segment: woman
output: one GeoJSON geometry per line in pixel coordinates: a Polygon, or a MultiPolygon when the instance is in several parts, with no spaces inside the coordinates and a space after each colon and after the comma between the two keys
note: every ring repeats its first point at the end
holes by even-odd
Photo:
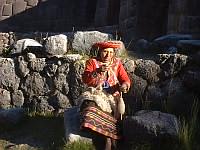
{"type": "MultiPolygon", "coordinates": [[[[89,59],[86,64],[85,70],[82,77],[83,82],[87,84],[88,86],[97,88],[98,89],[102,89],[108,93],[113,96],[115,103],[121,97],[120,92],[127,92],[130,87],[130,80],[119,58],[115,58],[115,49],[121,47],[121,43],[116,41],[108,41],[106,42],[99,42],[93,45],[99,49],[97,57],[89,59]]],[[[81,104],[81,109],[82,121],[81,128],[93,131],[97,135],[93,139],[94,145],[96,145],[96,149],[101,149],[101,150],[105,149],[110,150],[112,149],[112,141],[120,139],[120,136],[117,125],[119,117],[115,110],[109,111],[102,111],[105,110],[101,107],[101,104],[98,105],[96,101],[95,102],[90,100],[86,100],[81,104]],[[104,142],[104,144],[101,143],[104,142]]]]}

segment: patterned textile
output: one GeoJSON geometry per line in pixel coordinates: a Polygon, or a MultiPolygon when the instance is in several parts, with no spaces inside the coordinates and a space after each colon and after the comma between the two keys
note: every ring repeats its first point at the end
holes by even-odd
{"type": "Polygon", "coordinates": [[[93,107],[92,106],[84,109],[81,116],[82,116],[81,123],[81,128],[88,128],[99,133],[112,138],[115,139],[120,139],[120,137],[118,131],[117,120],[110,115],[95,107],[93,107]]]}
{"type": "Polygon", "coordinates": [[[127,84],[130,88],[130,80],[119,58],[113,58],[112,62],[111,62],[109,71],[107,73],[106,77],[104,73],[100,73],[96,70],[102,66],[102,63],[96,58],[92,58],[87,61],[86,64],[85,70],[82,76],[82,78],[83,82],[87,84],[89,86],[98,87],[96,86],[101,85],[103,84],[101,83],[106,81],[109,85],[113,89],[111,93],[116,93],[114,92],[119,91],[119,84],[127,83],[127,84]],[[93,73],[97,73],[97,76],[95,77],[94,78],[93,73]]]}
{"type": "MultiPolygon", "coordinates": [[[[102,83],[106,81],[106,79],[110,86],[111,86],[115,85],[119,82],[117,76],[116,77],[117,71],[117,70],[120,60],[118,58],[114,58],[110,63],[110,65],[109,63],[110,67],[107,73],[108,73],[108,74],[107,78],[104,74],[101,74],[99,79],[100,79],[98,82],[97,80],[97,85],[102,85],[102,83]],[[102,78],[104,80],[101,80],[102,78]]],[[[94,64],[95,62],[96,68],[101,68],[99,67],[103,65],[102,64],[101,62],[96,60],[97,59],[93,59],[94,64]]]]}

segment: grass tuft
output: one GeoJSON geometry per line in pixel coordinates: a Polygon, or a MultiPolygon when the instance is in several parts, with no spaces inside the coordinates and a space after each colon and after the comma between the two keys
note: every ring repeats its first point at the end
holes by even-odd
{"type": "Polygon", "coordinates": [[[181,144],[183,148],[183,150],[197,150],[196,147],[197,149],[197,145],[195,138],[196,140],[196,133],[198,132],[199,128],[198,121],[199,105],[197,100],[195,100],[192,107],[191,115],[191,119],[187,121],[184,117],[181,122],[182,123],[179,133],[179,139],[181,144]]]}
{"type": "Polygon", "coordinates": [[[80,141],[75,142],[69,143],[64,146],[63,150],[95,150],[94,146],[90,143],[88,142],[80,141]]]}

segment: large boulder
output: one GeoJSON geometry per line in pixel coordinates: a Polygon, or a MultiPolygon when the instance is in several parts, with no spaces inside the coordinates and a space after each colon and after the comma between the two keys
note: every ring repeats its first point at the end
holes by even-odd
{"type": "Polygon", "coordinates": [[[57,35],[51,36],[46,39],[45,45],[44,45],[46,49],[45,49],[48,54],[53,55],[62,55],[66,53],[67,51],[67,44],[68,40],[66,35],[62,34],[57,35]]]}
{"type": "Polygon", "coordinates": [[[80,54],[89,55],[90,53],[91,48],[94,43],[102,41],[106,41],[112,39],[112,35],[104,33],[102,33],[97,31],[93,31],[81,32],[79,31],[75,33],[74,36],[72,43],[72,47],[73,51],[78,52],[80,54]]]}
{"type": "Polygon", "coordinates": [[[18,54],[24,52],[26,50],[28,49],[26,48],[30,48],[34,47],[34,49],[38,48],[42,48],[43,46],[37,41],[33,39],[25,38],[27,39],[21,39],[16,42],[16,44],[14,44],[14,48],[11,50],[11,54],[18,54]]]}
{"type": "Polygon", "coordinates": [[[142,111],[138,111],[134,116],[130,116],[126,117],[123,123],[123,128],[124,138],[129,141],[134,141],[134,140],[138,141],[143,140],[143,141],[147,140],[169,138],[174,138],[174,139],[178,136],[179,126],[178,119],[174,115],[166,113],[163,113],[159,111],[141,110],[142,111]]]}
{"type": "Polygon", "coordinates": [[[72,142],[81,140],[91,142],[91,135],[88,133],[81,131],[80,130],[80,118],[79,109],[76,105],[76,107],[70,108],[65,110],[64,115],[64,120],[65,136],[67,141],[72,142]]]}

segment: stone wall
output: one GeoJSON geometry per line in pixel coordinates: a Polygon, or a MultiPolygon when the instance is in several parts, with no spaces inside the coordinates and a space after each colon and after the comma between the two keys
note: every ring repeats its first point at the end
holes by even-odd
{"type": "Polygon", "coordinates": [[[197,7],[200,6],[200,2],[195,0],[187,1],[189,0],[170,0],[169,10],[168,19],[168,33],[180,32],[183,33],[189,33],[196,34],[200,32],[200,27],[199,29],[200,23],[200,12],[199,12],[197,7]]]}
{"type": "Polygon", "coordinates": [[[56,32],[63,31],[73,31],[73,28],[79,28],[83,27],[88,26],[88,24],[92,22],[92,19],[94,15],[94,8],[90,5],[96,5],[95,1],[87,0],[81,3],[77,0],[73,1],[67,0],[56,0],[58,1],[52,0],[20,0],[14,1],[4,0],[0,2],[0,19],[1,23],[0,24],[1,30],[8,31],[52,31],[56,32]]]}
{"type": "Polygon", "coordinates": [[[82,1],[78,0],[73,1],[69,0],[0,0],[0,31],[12,31],[25,32],[29,31],[56,32],[64,32],[86,30],[92,28],[97,30],[101,27],[106,27],[104,31],[113,32],[108,30],[107,26],[117,26],[119,27],[110,30],[117,30],[119,36],[129,42],[136,39],[141,38],[151,39],[167,33],[186,33],[199,34],[200,32],[199,26],[200,15],[198,10],[199,2],[198,0],[166,0],[162,2],[155,0],[89,0],[82,1]]]}
{"type": "MultiPolygon", "coordinates": [[[[60,43],[67,43],[67,45],[71,45],[74,50],[78,51],[85,56],[90,50],[92,45],[98,41],[104,41],[112,38],[107,34],[95,31],[91,32],[78,32],[59,36],[55,32],[54,35],[47,38],[46,44],[52,45],[43,47],[48,49],[37,49],[37,47],[32,47],[31,51],[27,50],[26,48],[12,51],[17,52],[10,55],[0,57],[0,108],[22,107],[26,107],[34,109],[37,111],[47,111],[62,110],[72,106],[77,105],[77,99],[80,94],[84,90],[85,86],[81,80],[81,76],[83,72],[86,59],[84,59],[79,55],[73,55],[67,54],[66,45],[60,43]]],[[[132,113],[140,109],[147,109],[149,108],[157,110],[163,109],[163,107],[167,107],[168,111],[173,111],[177,113],[185,112],[187,114],[188,107],[192,106],[193,101],[199,98],[200,81],[199,77],[200,71],[200,58],[199,48],[196,44],[197,40],[191,40],[191,35],[173,36],[161,37],[152,41],[151,46],[157,45],[160,49],[160,53],[166,53],[161,51],[171,46],[181,49],[180,54],[160,54],[156,55],[150,59],[135,59],[128,57],[123,57],[122,61],[131,79],[132,83],[129,93],[124,94],[125,101],[129,108],[129,113],[132,113]]],[[[15,35],[18,39],[17,43],[22,40],[19,37],[27,38],[32,36],[33,39],[34,34],[18,34],[15,35]]],[[[13,35],[13,33],[2,33],[5,43],[9,43],[10,38],[8,36],[13,35]]],[[[143,51],[150,52],[152,47],[146,47],[143,51]]],[[[142,45],[139,44],[138,50],[142,50],[142,45]]],[[[124,48],[120,50],[124,54],[124,48]]]]}

